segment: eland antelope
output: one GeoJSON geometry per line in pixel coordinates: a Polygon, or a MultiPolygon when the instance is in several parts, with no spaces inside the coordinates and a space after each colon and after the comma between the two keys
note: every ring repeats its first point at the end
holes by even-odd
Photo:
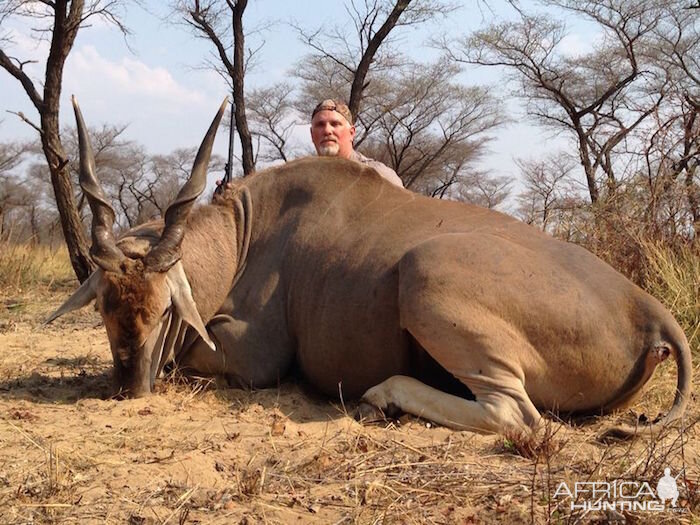
{"type": "MultiPolygon", "coordinates": [[[[275,386],[294,364],[308,382],[329,396],[361,397],[363,410],[396,408],[454,428],[485,432],[537,428],[542,410],[601,415],[631,402],[659,363],[671,355],[677,363],[677,390],[671,410],[658,424],[680,418],[691,394],[691,350],[680,326],[659,302],[585,249],[560,241],[504,214],[471,205],[427,198],[392,185],[368,167],[344,159],[304,158],[254,174],[228,187],[215,203],[191,210],[195,200],[203,191],[212,143],[224,109],[223,104],[199,148],[191,176],[167,211],[164,219],[129,230],[117,241],[112,231],[115,214],[96,180],[93,157],[81,113],[74,101],[80,140],[80,183],[93,211],[92,256],[100,268],[50,317],[50,321],[95,299],[111,344],[117,388],[131,397],[148,394],[164,364],[174,361],[185,370],[226,378],[230,384],[245,387],[275,386]]],[[[612,433],[624,437],[636,432],[632,427],[617,427],[612,433]]]]}

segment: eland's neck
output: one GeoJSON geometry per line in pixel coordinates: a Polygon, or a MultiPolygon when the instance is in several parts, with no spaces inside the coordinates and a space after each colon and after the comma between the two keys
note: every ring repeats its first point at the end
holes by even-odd
{"type": "Polygon", "coordinates": [[[233,210],[222,206],[209,205],[194,209],[188,221],[187,230],[182,243],[182,262],[193,292],[193,296],[202,319],[206,323],[216,312],[230,291],[238,264],[237,255],[236,227],[233,210]]]}

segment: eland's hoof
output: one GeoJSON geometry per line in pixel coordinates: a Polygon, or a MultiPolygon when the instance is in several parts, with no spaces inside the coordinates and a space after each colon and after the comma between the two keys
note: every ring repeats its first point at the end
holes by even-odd
{"type": "Polygon", "coordinates": [[[391,419],[398,417],[401,413],[401,410],[391,402],[384,410],[366,401],[360,401],[355,411],[354,416],[355,420],[365,424],[382,423],[386,423],[391,419]]]}
{"type": "Polygon", "coordinates": [[[363,401],[361,401],[355,410],[354,415],[354,419],[359,422],[364,424],[381,423],[387,422],[387,419],[383,411],[378,407],[370,403],[363,401]]]}

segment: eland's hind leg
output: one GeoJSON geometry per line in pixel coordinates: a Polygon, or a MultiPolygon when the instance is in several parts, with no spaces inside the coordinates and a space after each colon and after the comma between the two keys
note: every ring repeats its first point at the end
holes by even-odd
{"type": "Polygon", "coordinates": [[[486,433],[503,432],[509,429],[520,431],[536,429],[541,417],[525,390],[525,379],[521,361],[535,354],[527,341],[515,328],[487,309],[473,302],[473,296],[465,285],[460,285],[454,272],[440,272],[440,251],[433,245],[416,249],[401,261],[400,268],[399,301],[401,324],[439,364],[468,387],[477,399],[472,401],[451,395],[404,376],[395,376],[368,390],[362,399],[384,410],[392,404],[407,412],[432,420],[453,428],[467,429],[486,433]]]}
{"type": "Polygon", "coordinates": [[[526,407],[529,413],[525,414],[518,402],[511,397],[491,393],[474,402],[431,387],[412,377],[396,375],[369,389],[363,396],[363,401],[385,410],[393,405],[403,411],[454,429],[485,433],[498,433],[510,428],[520,432],[534,429],[539,419],[539,414],[534,407],[526,407]]]}
{"type": "Polygon", "coordinates": [[[497,360],[485,359],[483,355],[471,360],[469,355],[483,351],[484,349],[472,346],[468,352],[463,345],[456,341],[452,344],[442,344],[438,341],[422,343],[435,359],[468,387],[476,397],[474,401],[452,395],[427,385],[414,378],[403,376],[394,376],[371,388],[364,394],[362,400],[385,411],[394,406],[405,412],[434,421],[447,427],[484,433],[502,433],[509,430],[524,432],[536,429],[540,422],[541,416],[526,392],[521,377],[497,360]],[[462,355],[459,366],[452,366],[453,360],[449,354],[462,355]]]}
{"type": "MultiPolygon", "coordinates": [[[[433,358],[467,386],[477,398],[473,401],[449,394],[424,384],[416,379],[404,376],[394,376],[368,390],[362,400],[385,410],[394,405],[405,412],[434,421],[448,427],[485,433],[501,433],[509,429],[519,431],[535,430],[540,420],[540,414],[525,391],[522,373],[515,364],[507,363],[510,345],[486,334],[479,335],[460,333],[452,322],[442,326],[435,320],[432,326],[407,327],[433,358]]],[[[423,321],[429,321],[423,312],[423,321]]]]}

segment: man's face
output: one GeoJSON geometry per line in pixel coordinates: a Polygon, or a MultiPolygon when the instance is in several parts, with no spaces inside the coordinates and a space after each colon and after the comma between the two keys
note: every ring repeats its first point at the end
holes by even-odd
{"type": "Polygon", "coordinates": [[[350,124],[342,115],[335,111],[329,110],[320,110],[313,118],[311,124],[311,136],[318,155],[323,156],[337,156],[345,158],[349,158],[353,151],[353,141],[355,134],[355,127],[350,124]]]}

